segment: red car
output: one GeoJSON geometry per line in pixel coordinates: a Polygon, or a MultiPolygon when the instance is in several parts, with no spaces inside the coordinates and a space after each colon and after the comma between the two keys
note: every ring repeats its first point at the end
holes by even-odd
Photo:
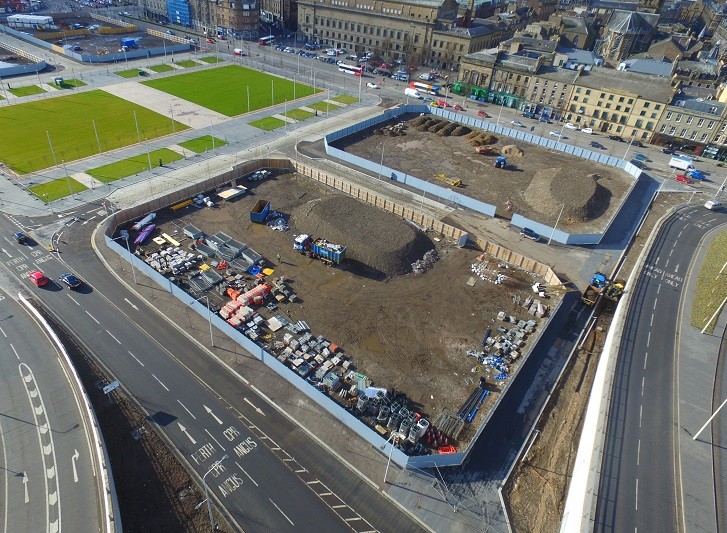
{"type": "Polygon", "coordinates": [[[441,99],[437,101],[438,106],[443,108],[450,107],[451,107],[451,105],[443,99],[441,99]]]}
{"type": "Polygon", "coordinates": [[[206,42],[211,44],[216,42],[214,38],[207,37],[209,38],[206,38],[206,42]]]}
{"type": "Polygon", "coordinates": [[[477,112],[477,116],[484,118],[491,118],[489,114],[482,110],[481,110],[477,112]]]}
{"type": "Polygon", "coordinates": [[[39,287],[43,286],[47,284],[49,280],[41,271],[37,270],[29,271],[28,277],[35,285],[39,287]]]}
{"type": "Polygon", "coordinates": [[[685,175],[684,174],[680,174],[676,176],[676,179],[677,181],[689,184],[693,183],[693,180],[685,175]]]}
{"type": "Polygon", "coordinates": [[[456,103],[453,107],[454,110],[459,111],[463,111],[464,109],[461,105],[457,104],[456,103]]]}

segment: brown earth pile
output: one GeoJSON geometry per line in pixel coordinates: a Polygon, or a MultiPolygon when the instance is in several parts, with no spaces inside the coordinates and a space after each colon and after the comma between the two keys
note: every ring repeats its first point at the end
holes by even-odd
{"type": "Polygon", "coordinates": [[[336,195],[314,200],[292,209],[291,224],[297,233],[305,233],[323,237],[328,240],[347,247],[347,262],[379,275],[391,276],[405,274],[411,272],[411,263],[421,258],[429,250],[434,248],[432,241],[421,231],[397,216],[361,202],[349,196],[336,195]]]}
{"type": "Polygon", "coordinates": [[[564,204],[562,220],[566,224],[572,222],[586,222],[601,216],[609,206],[612,193],[606,188],[599,184],[600,175],[596,174],[590,174],[583,177],[579,182],[577,187],[573,187],[571,178],[563,168],[558,167],[542,169],[536,172],[531,183],[524,192],[524,197],[531,208],[542,214],[550,214],[559,211],[564,204]]]}
{"type": "Polygon", "coordinates": [[[524,154],[523,150],[522,150],[515,145],[506,145],[502,147],[501,152],[505,155],[511,157],[522,157],[524,154]]]}

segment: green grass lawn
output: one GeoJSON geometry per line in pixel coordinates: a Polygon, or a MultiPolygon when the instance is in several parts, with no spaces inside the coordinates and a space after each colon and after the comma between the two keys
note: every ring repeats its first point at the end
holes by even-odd
{"type": "Polygon", "coordinates": [[[184,68],[189,68],[194,67],[199,65],[200,64],[195,61],[191,60],[184,60],[180,61],[177,61],[176,64],[184,68]]]}
{"type": "Polygon", "coordinates": [[[71,89],[88,85],[86,83],[80,80],[76,79],[64,79],[63,83],[60,87],[54,84],[51,85],[58,87],[60,89],[71,89]]]}
{"type": "Polygon", "coordinates": [[[176,70],[175,68],[167,64],[160,64],[158,65],[154,65],[149,67],[149,69],[155,72],[160,73],[176,70]]]}
{"type": "Polygon", "coordinates": [[[339,102],[345,104],[351,104],[356,103],[358,102],[358,98],[350,95],[344,95],[346,94],[342,95],[339,95],[335,97],[331,98],[331,100],[339,102]]]}
{"type": "Polygon", "coordinates": [[[202,153],[213,149],[213,138],[214,140],[214,149],[219,148],[227,144],[224,140],[208,135],[203,136],[178,143],[178,145],[196,153],[202,153]]]}
{"type": "Polygon", "coordinates": [[[102,182],[107,183],[132,175],[144,172],[149,171],[149,159],[153,168],[159,167],[159,160],[166,164],[182,159],[183,156],[167,148],[151,151],[149,154],[143,153],[127,159],[92,169],[86,171],[87,173],[102,182]]]}
{"type": "Polygon", "coordinates": [[[119,71],[118,71],[114,73],[124,78],[132,78],[139,77],[139,73],[138,75],[139,69],[137,68],[135,69],[131,69],[119,71]]]}
{"type": "Polygon", "coordinates": [[[250,122],[249,125],[262,129],[266,131],[269,131],[285,126],[286,122],[280,119],[273,117],[265,117],[265,118],[258,120],[250,122]]]}
{"type": "MultiPolygon", "coordinates": [[[[99,148],[94,130],[94,122],[102,152],[138,143],[138,139],[134,116],[135,111],[141,139],[152,139],[173,133],[171,118],[164,116],[100,90],[95,90],[0,108],[0,161],[19,173],[25,173],[59,164],[64,160],[68,162],[99,153],[99,148]]],[[[175,125],[176,133],[189,128],[178,121],[175,125]]]]}
{"type": "Polygon", "coordinates": [[[30,191],[46,203],[71,195],[71,187],[74,193],[81,192],[89,188],[73,178],[64,177],[40,184],[35,185],[28,187],[30,191]]]}
{"type": "Polygon", "coordinates": [[[323,101],[319,101],[312,104],[306,104],[306,107],[312,108],[324,113],[338,109],[342,107],[335,104],[323,101]]]}
{"type": "Polygon", "coordinates": [[[306,97],[315,93],[311,86],[276,77],[237,65],[230,65],[218,68],[178,75],[162,79],[146,81],[144,84],[228,116],[235,116],[248,112],[247,92],[249,87],[249,112],[298,98],[306,97]]]}
{"type": "Polygon", "coordinates": [[[35,85],[28,86],[15,88],[9,88],[8,91],[18,97],[40,94],[47,92],[47,91],[39,86],[35,85]]]}
{"type": "Polygon", "coordinates": [[[218,63],[223,61],[224,60],[214,56],[207,56],[209,57],[198,58],[202,61],[207,63],[212,64],[218,63]]]}
{"type": "MultiPolygon", "coordinates": [[[[727,232],[721,232],[712,242],[704,258],[697,280],[692,307],[692,325],[701,330],[712,316],[727,295],[727,267],[720,276],[720,271],[727,262],[727,232]]],[[[712,333],[716,322],[716,318],[705,332],[712,333]]]]}
{"type": "Polygon", "coordinates": [[[297,121],[301,121],[314,116],[315,113],[300,109],[293,109],[287,111],[284,115],[297,121]]]}

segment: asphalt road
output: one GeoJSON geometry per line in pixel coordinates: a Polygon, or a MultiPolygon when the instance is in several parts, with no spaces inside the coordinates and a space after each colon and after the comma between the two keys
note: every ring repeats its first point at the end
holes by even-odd
{"type": "Polygon", "coordinates": [[[594,527],[596,531],[677,531],[680,526],[680,486],[675,451],[676,425],[675,406],[678,399],[674,395],[675,383],[677,311],[680,305],[685,275],[701,238],[706,232],[727,220],[727,214],[709,211],[700,206],[684,208],[670,217],[659,232],[635,286],[619,354],[607,424],[606,446],[602,465],[594,527]]]}
{"type": "MultiPolygon", "coordinates": [[[[88,244],[91,227],[78,220],[66,227],[61,235],[68,243],[58,255],[36,246],[31,253],[8,241],[3,262],[20,276],[35,268],[41,268],[51,281],[72,268],[87,282],[80,290],[72,291],[55,283],[45,288],[37,288],[26,282],[28,288],[44,305],[108,370],[113,379],[118,379],[126,392],[136,399],[186,462],[200,477],[205,476],[211,492],[242,529],[249,531],[280,531],[307,530],[314,524],[317,531],[353,531],[386,530],[393,524],[408,531],[418,530],[417,526],[372,487],[344,468],[290,422],[237,380],[208,359],[206,354],[158,316],[157,311],[121,288],[101,264],[88,244]]],[[[0,229],[7,236],[15,230],[7,220],[1,220],[0,229]]]]}
{"type": "MultiPolygon", "coordinates": [[[[0,292],[0,420],[0,448],[2,452],[2,479],[0,483],[0,504],[3,532],[48,532],[61,531],[94,532],[103,529],[103,517],[94,451],[90,447],[90,432],[82,413],[77,393],[55,347],[23,307],[8,293],[0,292]]],[[[7,250],[7,242],[1,245],[7,250]]]]}

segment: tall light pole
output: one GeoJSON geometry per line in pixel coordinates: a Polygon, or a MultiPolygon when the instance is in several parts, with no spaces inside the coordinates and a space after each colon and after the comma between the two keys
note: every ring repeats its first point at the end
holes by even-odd
{"type": "Polygon", "coordinates": [[[136,130],[137,132],[138,144],[141,144],[141,138],[136,112],[134,109],[133,113],[135,124],[136,130]]]}
{"type": "Polygon", "coordinates": [[[209,498],[208,487],[206,483],[206,476],[212,472],[218,469],[222,461],[223,461],[229,457],[226,453],[222,458],[215,462],[208,471],[204,474],[202,479],[205,491],[205,495],[207,504],[208,512],[210,523],[211,531],[215,532],[215,526],[212,515],[212,511],[210,502],[209,498]]]}
{"type": "Polygon", "coordinates": [[[633,133],[631,137],[631,139],[629,143],[622,159],[624,161],[626,161],[626,158],[631,147],[632,143],[634,139],[635,133],[633,133]]]}
{"type": "Polygon", "coordinates": [[[48,131],[46,130],[47,139],[49,144],[52,156],[54,161],[54,165],[57,166],[57,161],[53,147],[50,136],[48,131]]]}
{"type": "Polygon", "coordinates": [[[552,229],[551,234],[548,240],[548,244],[550,244],[554,235],[555,232],[560,219],[564,209],[565,204],[563,204],[560,211],[555,224],[552,229]]]}
{"type": "Polygon", "coordinates": [[[131,266],[134,283],[137,284],[137,279],[136,279],[134,263],[133,264],[132,255],[130,250],[129,239],[128,241],[129,236],[128,231],[124,230],[124,234],[123,234],[118,237],[111,239],[113,240],[124,239],[125,241],[129,257],[129,262],[131,266]]]}
{"type": "Polygon", "coordinates": [[[62,166],[66,176],[69,188],[69,194],[70,194],[72,198],[74,193],[72,186],[71,178],[67,170],[65,163],[65,162],[62,158],[62,166]]]}
{"type": "Polygon", "coordinates": [[[204,295],[197,298],[193,301],[199,301],[204,296],[208,313],[208,320],[211,346],[214,347],[214,340],[212,324],[211,319],[211,312],[208,294],[206,292],[204,295]]]}
{"type": "Polygon", "coordinates": [[[395,445],[394,440],[397,433],[392,431],[391,435],[389,437],[386,442],[381,448],[383,450],[388,442],[391,441],[391,448],[388,457],[387,464],[384,475],[383,482],[385,485],[387,482],[387,477],[390,465],[391,459],[395,445]]]}
{"type": "Polygon", "coordinates": [[[382,150],[381,154],[380,167],[378,177],[380,179],[382,179],[383,166],[384,158],[385,141],[382,140],[382,150]]]}

